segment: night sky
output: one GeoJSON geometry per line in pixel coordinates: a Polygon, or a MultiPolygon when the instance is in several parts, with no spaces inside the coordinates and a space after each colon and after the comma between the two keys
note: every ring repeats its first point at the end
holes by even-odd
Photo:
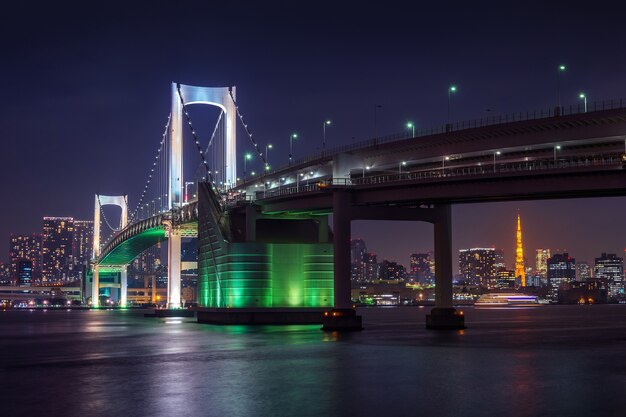
{"type": "MultiPolygon", "coordinates": [[[[238,104],[259,144],[274,143],[274,166],[287,163],[289,133],[297,131],[302,139],[293,145],[295,158],[321,149],[323,119],[332,118],[333,124],[327,131],[328,148],[373,137],[374,107],[378,104],[378,135],[403,131],[407,119],[422,127],[438,126],[446,121],[447,89],[452,82],[459,87],[452,103],[453,120],[466,120],[508,112],[550,108],[556,105],[557,65],[566,63],[568,70],[562,77],[561,94],[564,105],[578,104],[577,94],[584,90],[590,101],[626,97],[626,39],[623,16],[613,4],[567,2],[561,6],[527,2],[467,3],[462,7],[446,2],[423,6],[421,2],[336,2],[310,1],[230,2],[213,6],[208,2],[152,2],[142,6],[116,2],[40,3],[16,2],[3,6],[0,73],[2,82],[0,168],[4,195],[0,225],[0,260],[7,260],[9,234],[40,232],[43,215],[92,219],[94,193],[127,194],[133,207],[145,182],[170,108],[170,82],[207,86],[237,85],[238,104]]],[[[519,207],[523,222],[527,253],[538,247],[565,248],[577,259],[591,261],[602,252],[622,252],[626,246],[626,198],[546,201],[455,206],[453,210],[454,248],[495,245],[504,248],[507,262],[512,266],[516,212],[519,207]]],[[[431,225],[422,224],[354,222],[352,236],[365,238],[369,249],[384,257],[407,264],[410,252],[432,249],[431,225]]],[[[213,110],[197,108],[192,115],[201,137],[207,141],[217,113],[213,110]]],[[[240,128],[238,134],[240,154],[252,148],[240,128]]],[[[184,166],[188,173],[199,160],[184,166]]]]}

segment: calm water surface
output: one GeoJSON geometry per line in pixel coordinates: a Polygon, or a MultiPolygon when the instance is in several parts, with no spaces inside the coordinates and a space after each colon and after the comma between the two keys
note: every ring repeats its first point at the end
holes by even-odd
{"type": "Polygon", "coordinates": [[[553,416],[626,416],[626,306],[551,306],[536,309],[466,310],[467,331],[436,332],[424,330],[424,308],[360,309],[366,331],[349,334],[321,333],[318,326],[217,326],[197,324],[193,319],[151,319],[136,311],[0,311],[0,415],[93,416],[553,416]]]}

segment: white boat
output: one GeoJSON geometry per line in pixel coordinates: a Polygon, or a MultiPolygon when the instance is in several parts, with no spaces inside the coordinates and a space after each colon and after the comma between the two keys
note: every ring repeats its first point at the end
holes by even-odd
{"type": "Polygon", "coordinates": [[[492,293],[483,295],[473,304],[477,307],[536,307],[546,305],[548,302],[544,300],[540,300],[537,296],[517,293],[492,293]]]}

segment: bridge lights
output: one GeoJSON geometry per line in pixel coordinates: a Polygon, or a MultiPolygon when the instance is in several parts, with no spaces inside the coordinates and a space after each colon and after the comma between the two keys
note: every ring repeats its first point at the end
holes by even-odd
{"type": "Polygon", "coordinates": [[[445,161],[449,161],[450,159],[450,157],[448,156],[446,156],[442,158],[442,169],[445,169],[445,161]]]}
{"type": "Polygon", "coordinates": [[[266,144],[265,160],[266,164],[266,170],[269,170],[269,165],[268,150],[273,148],[273,145],[271,144],[266,144]]]}
{"type": "Polygon", "coordinates": [[[292,155],[293,157],[292,147],[293,139],[297,139],[298,138],[298,134],[296,133],[292,133],[289,138],[290,143],[289,154],[289,164],[291,167],[292,161],[292,155]]]}
{"type": "Polygon", "coordinates": [[[253,156],[249,153],[246,153],[244,157],[244,170],[243,175],[245,179],[246,175],[247,161],[251,159],[252,157],[253,156]]]}
{"type": "Polygon", "coordinates": [[[448,124],[450,124],[451,114],[451,95],[457,91],[457,87],[454,85],[450,85],[448,89],[448,124]]]}
{"type": "Polygon", "coordinates": [[[493,168],[494,174],[496,171],[496,156],[501,154],[500,150],[493,153],[493,168]]]}
{"type": "Polygon", "coordinates": [[[413,122],[409,121],[406,125],[407,129],[411,129],[412,133],[412,137],[415,137],[415,126],[413,122]]]}
{"type": "Polygon", "coordinates": [[[331,124],[331,120],[325,120],[323,123],[323,156],[325,156],[325,152],[326,134],[326,128],[327,124],[329,127],[331,124]]]}
{"type": "Polygon", "coordinates": [[[585,94],[581,92],[578,97],[584,101],[584,111],[586,114],[587,110],[587,98],[585,94]]]}
{"type": "Polygon", "coordinates": [[[561,146],[559,145],[555,145],[554,148],[554,160],[556,163],[556,156],[557,150],[560,150],[561,148],[561,146]]]}
{"type": "Polygon", "coordinates": [[[403,162],[399,162],[399,175],[403,174],[402,173],[402,166],[406,166],[406,161],[401,161],[403,162]]]}
{"type": "Polygon", "coordinates": [[[561,104],[560,94],[561,74],[566,72],[566,65],[562,64],[561,63],[558,67],[557,88],[557,103],[559,111],[559,115],[560,114],[562,109],[561,104]]]}

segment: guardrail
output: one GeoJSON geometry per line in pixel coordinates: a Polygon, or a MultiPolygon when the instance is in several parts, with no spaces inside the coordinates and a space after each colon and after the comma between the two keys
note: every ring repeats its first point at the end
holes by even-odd
{"type": "MultiPolygon", "coordinates": [[[[458,177],[477,177],[487,175],[544,171],[557,169],[605,166],[618,166],[623,167],[626,163],[626,154],[615,153],[606,155],[552,160],[548,159],[509,163],[485,164],[469,167],[456,167],[452,166],[422,171],[411,171],[395,174],[374,175],[354,178],[342,178],[310,184],[291,186],[282,186],[277,189],[263,190],[257,192],[256,199],[270,198],[279,196],[318,191],[331,188],[331,186],[356,186],[371,185],[405,181],[428,181],[458,177]]],[[[253,201],[252,196],[246,196],[247,201],[253,201]]]]}

